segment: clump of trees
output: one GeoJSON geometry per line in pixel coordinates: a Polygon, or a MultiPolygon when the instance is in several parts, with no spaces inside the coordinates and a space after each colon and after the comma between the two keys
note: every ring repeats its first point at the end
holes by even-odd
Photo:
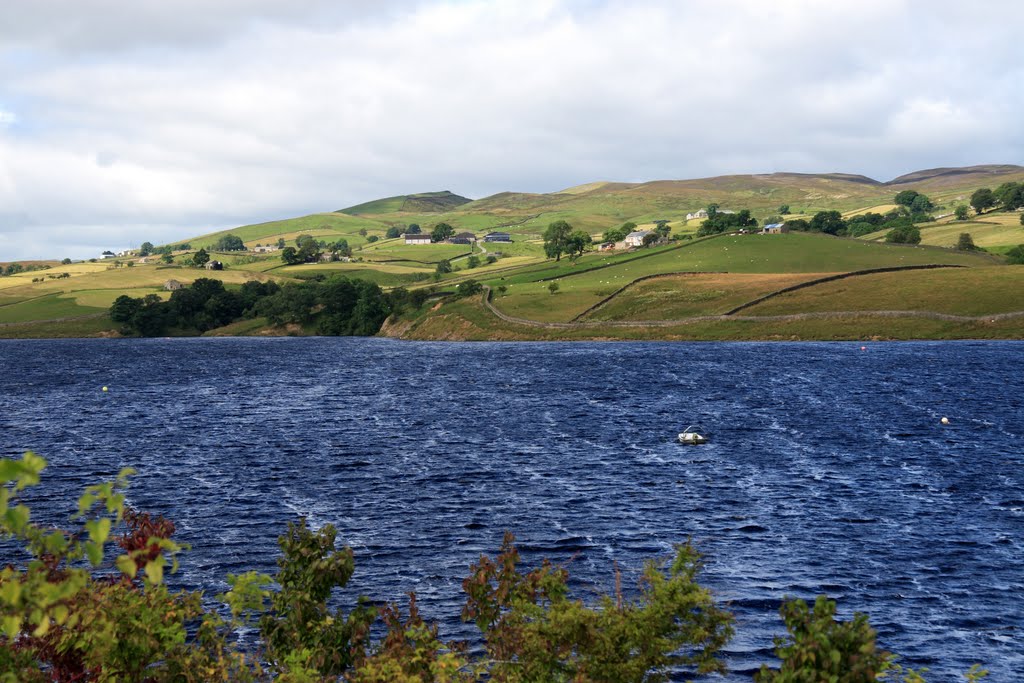
{"type": "Polygon", "coordinates": [[[232,234],[227,234],[218,239],[212,248],[216,251],[224,252],[229,251],[242,251],[246,250],[244,243],[240,237],[232,234]]]}
{"type": "Polygon", "coordinates": [[[555,258],[558,262],[563,254],[567,254],[575,259],[582,255],[591,245],[593,240],[589,233],[582,230],[575,230],[566,220],[559,220],[549,224],[543,236],[545,253],[548,258],[555,258]]]}
{"type": "Polygon", "coordinates": [[[200,333],[247,318],[264,317],[273,325],[295,324],[313,328],[320,334],[336,336],[366,336],[376,334],[388,315],[422,305],[427,294],[398,288],[386,294],[375,283],[336,276],[280,286],[274,282],[248,281],[236,290],[227,289],[220,280],[199,278],[189,286],[172,292],[167,302],[155,294],[134,298],[124,295],[117,298],[110,309],[111,320],[121,324],[123,334],[142,336],[200,333]]]}
{"type": "Polygon", "coordinates": [[[624,240],[627,235],[636,230],[637,226],[634,222],[628,221],[618,228],[610,229],[603,234],[602,238],[603,242],[620,242],[624,240]]]}
{"type": "MultiPolygon", "coordinates": [[[[301,519],[277,539],[281,554],[274,577],[251,571],[227,577],[228,591],[217,597],[225,612],[206,607],[201,592],[170,590],[163,577],[175,569],[183,547],[173,540],[175,525],[169,520],[133,510],[126,503],[125,490],[132,470],[123,470],[114,481],[88,487],[78,501],[72,529],[35,524],[19,493],[38,484],[47,461],[30,452],[20,460],[0,459],[0,533],[20,545],[29,559],[22,567],[7,566],[0,573],[0,663],[7,679],[27,682],[100,680],[221,682],[320,681],[436,683],[567,681],[665,682],[680,667],[702,674],[726,670],[720,655],[734,633],[733,618],[699,582],[701,558],[691,543],[678,545],[669,561],[647,561],[637,587],[627,594],[616,571],[616,590],[587,604],[570,594],[569,570],[546,561],[534,569],[524,568],[512,535],[507,532],[496,557],[481,555],[462,584],[466,598],[460,618],[477,626],[482,647],[440,640],[438,624],[425,621],[412,593],[406,609],[361,598],[348,613],[327,604],[336,590],[345,588],[355,571],[355,552],[337,546],[337,531],[331,524],[314,531],[301,519]],[[244,651],[236,635],[243,629],[259,634],[259,654],[244,651]]],[[[857,613],[849,623],[835,620],[835,603],[821,596],[811,609],[801,600],[786,602],[780,610],[789,636],[777,640],[778,670],[763,666],[755,678],[760,683],[879,680],[888,671],[908,682],[924,680],[917,672],[897,668],[890,653],[880,650],[867,617],[857,613]]],[[[974,682],[987,673],[975,665],[966,675],[974,682]]]]}
{"type": "Polygon", "coordinates": [[[970,204],[979,215],[990,209],[998,206],[1005,211],[1013,211],[1024,207],[1024,183],[1006,182],[997,187],[994,191],[989,188],[980,188],[971,195],[970,204]]]}
{"type": "Polygon", "coordinates": [[[352,251],[347,240],[341,238],[332,243],[328,243],[324,240],[317,240],[312,236],[305,233],[296,237],[295,246],[287,246],[282,248],[281,257],[282,262],[288,265],[296,265],[306,263],[313,263],[323,260],[325,253],[330,261],[336,261],[344,257],[351,257],[352,251]]]}
{"type": "Polygon", "coordinates": [[[436,225],[431,232],[431,242],[436,243],[442,242],[455,234],[455,229],[449,224],[443,222],[436,225]]]}
{"type": "Polygon", "coordinates": [[[966,251],[976,251],[977,248],[970,233],[961,233],[959,236],[956,248],[957,250],[966,251]]]}
{"type": "Polygon", "coordinates": [[[697,236],[705,236],[719,234],[742,228],[757,227],[758,221],[752,217],[750,211],[746,209],[733,213],[721,212],[717,204],[710,204],[706,209],[708,216],[697,232],[697,236]]]}

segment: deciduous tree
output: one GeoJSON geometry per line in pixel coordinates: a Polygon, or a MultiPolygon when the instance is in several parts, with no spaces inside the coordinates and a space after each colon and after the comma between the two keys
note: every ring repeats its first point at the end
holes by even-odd
{"type": "Polygon", "coordinates": [[[573,231],[572,225],[562,219],[549,224],[543,236],[545,253],[548,258],[555,258],[558,262],[562,254],[570,251],[568,240],[573,231]]]}
{"type": "Polygon", "coordinates": [[[979,215],[996,204],[996,199],[991,189],[987,188],[981,188],[973,193],[970,199],[970,203],[979,215]]]}

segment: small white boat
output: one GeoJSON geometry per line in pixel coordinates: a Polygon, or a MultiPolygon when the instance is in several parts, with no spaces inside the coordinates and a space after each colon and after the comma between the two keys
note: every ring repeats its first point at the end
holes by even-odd
{"type": "Polygon", "coordinates": [[[703,428],[698,425],[691,425],[678,435],[678,441],[683,444],[692,445],[698,445],[707,443],[707,433],[703,428]]]}

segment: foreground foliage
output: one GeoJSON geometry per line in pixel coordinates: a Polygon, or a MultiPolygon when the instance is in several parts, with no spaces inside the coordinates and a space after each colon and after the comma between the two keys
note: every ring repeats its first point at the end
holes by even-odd
{"type": "MultiPolygon", "coordinates": [[[[547,562],[530,571],[522,570],[512,534],[506,534],[497,557],[481,556],[462,585],[467,597],[461,618],[479,626],[483,651],[471,655],[467,643],[440,641],[437,625],[425,622],[411,593],[405,616],[397,605],[376,606],[361,597],[348,615],[328,604],[335,589],[345,587],[356,568],[352,549],[337,549],[335,528],[309,529],[303,521],[293,523],[279,540],[281,555],[275,577],[253,572],[227,576],[230,589],[213,608],[201,592],[171,591],[164,582],[164,571],[184,548],[172,540],[172,522],[127,508],[123,491],[131,470],[122,471],[115,481],[90,487],[79,499],[72,531],[32,523],[30,510],[17,499],[25,488],[38,484],[46,461],[29,452],[20,460],[0,460],[0,532],[21,542],[27,559],[0,572],[0,681],[281,681],[287,683],[329,681],[423,683],[562,681],[663,681],[680,668],[696,673],[725,671],[719,654],[733,633],[731,615],[717,606],[711,593],[697,583],[701,558],[690,543],[678,546],[672,562],[647,562],[634,598],[625,596],[617,573],[615,594],[601,596],[593,607],[569,595],[567,570],[547,562]],[[238,632],[255,626],[260,634],[259,650],[251,653],[237,643],[238,632]],[[120,551],[111,562],[106,552],[113,545],[120,551]]],[[[923,680],[917,672],[900,670],[875,644],[875,634],[862,614],[847,623],[835,622],[835,604],[821,596],[812,610],[801,600],[785,604],[781,610],[792,640],[779,642],[780,670],[764,667],[755,679],[763,683],[866,682],[891,674],[908,683],[923,680]]],[[[976,668],[967,674],[973,682],[986,673],[976,668]]]]}

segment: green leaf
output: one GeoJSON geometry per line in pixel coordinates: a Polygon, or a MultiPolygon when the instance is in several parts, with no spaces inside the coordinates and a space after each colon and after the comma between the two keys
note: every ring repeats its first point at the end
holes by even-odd
{"type": "Polygon", "coordinates": [[[87,530],[91,541],[101,546],[107,541],[111,527],[111,520],[108,518],[102,518],[90,521],[85,524],[87,530]]]}
{"type": "Polygon", "coordinates": [[[161,583],[163,578],[163,568],[165,561],[161,555],[156,558],[148,562],[145,567],[145,572],[147,577],[152,583],[157,584],[161,583]]]}
{"type": "Polygon", "coordinates": [[[4,515],[4,525],[6,529],[15,534],[19,533],[28,525],[30,518],[30,511],[25,505],[19,505],[13,508],[9,508],[4,515]]]}
{"type": "Polygon", "coordinates": [[[129,555],[121,555],[116,559],[115,563],[118,569],[124,574],[129,577],[134,577],[138,570],[137,564],[129,555]]]}
{"type": "Polygon", "coordinates": [[[78,503],[78,512],[79,516],[84,516],[87,511],[93,506],[96,501],[96,495],[87,492],[80,497],[78,503]]]}
{"type": "Polygon", "coordinates": [[[66,621],[69,614],[69,608],[63,605],[58,605],[52,609],[52,615],[55,621],[59,625],[63,625],[66,621]]]}
{"type": "Polygon", "coordinates": [[[90,562],[93,566],[97,566],[102,562],[103,556],[103,546],[91,541],[84,544],[85,553],[90,562]]]}
{"type": "Polygon", "coordinates": [[[8,580],[3,583],[0,587],[0,599],[6,605],[14,607],[18,605],[22,591],[22,587],[20,581],[8,580]]]}
{"type": "Polygon", "coordinates": [[[13,640],[19,633],[21,629],[21,617],[14,615],[3,617],[2,622],[3,631],[8,638],[13,640]]]}

